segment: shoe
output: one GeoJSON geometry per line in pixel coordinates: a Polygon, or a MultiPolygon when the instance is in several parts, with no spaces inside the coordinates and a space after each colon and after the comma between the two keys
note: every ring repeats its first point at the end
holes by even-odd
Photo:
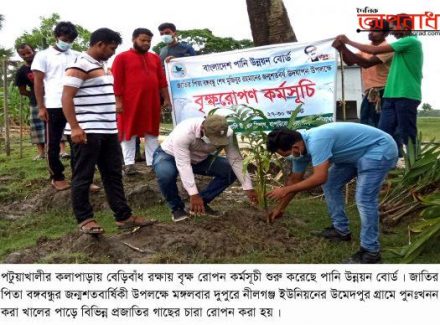
{"type": "Polygon", "coordinates": [[[63,159],[70,159],[71,156],[66,152],[62,152],[64,153],[60,153],[60,158],[63,159]]]}
{"type": "Polygon", "coordinates": [[[403,158],[399,158],[396,164],[396,168],[399,169],[405,169],[405,159],[403,158]]]}
{"type": "Polygon", "coordinates": [[[181,208],[172,212],[172,220],[175,222],[179,222],[188,219],[189,217],[188,213],[183,209],[181,208]]]}
{"type": "Polygon", "coordinates": [[[99,192],[101,189],[102,188],[92,183],[89,188],[90,192],[93,193],[99,192]]]}
{"type": "Polygon", "coordinates": [[[78,225],[79,229],[83,234],[94,235],[98,235],[103,233],[104,231],[104,229],[96,223],[96,220],[92,218],[90,218],[85,220],[78,225]],[[95,223],[95,226],[90,226],[89,224],[91,223],[95,223]],[[88,227],[84,227],[87,225],[89,225],[88,227]]]}
{"type": "Polygon", "coordinates": [[[312,234],[334,241],[350,241],[351,239],[351,233],[345,234],[341,234],[338,230],[333,227],[335,226],[330,226],[319,232],[315,232],[312,234]]]}
{"type": "Polygon", "coordinates": [[[360,250],[353,255],[348,259],[343,262],[343,263],[348,264],[376,264],[381,263],[381,257],[380,252],[371,252],[361,247],[360,250]]]}
{"type": "Polygon", "coordinates": [[[53,180],[51,182],[52,187],[56,190],[58,191],[62,191],[66,190],[70,188],[70,184],[66,181],[65,180],[61,180],[57,181],[53,180]]]}
{"type": "Polygon", "coordinates": [[[136,168],[134,164],[129,164],[124,167],[124,175],[128,176],[132,176],[137,174],[137,172],[136,168]]]}

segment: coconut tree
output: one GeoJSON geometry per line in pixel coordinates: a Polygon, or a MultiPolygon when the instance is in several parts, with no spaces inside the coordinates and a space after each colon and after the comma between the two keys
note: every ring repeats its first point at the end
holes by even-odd
{"type": "Polygon", "coordinates": [[[297,40],[289,19],[286,9],[282,0],[246,0],[248,14],[250,22],[253,39],[255,46],[259,46],[271,44],[290,42],[296,42],[297,40]]]}

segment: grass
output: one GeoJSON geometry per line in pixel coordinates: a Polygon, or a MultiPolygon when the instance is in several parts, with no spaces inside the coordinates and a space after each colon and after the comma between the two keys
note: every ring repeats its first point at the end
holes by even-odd
{"type": "MultiPolygon", "coordinates": [[[[325,202],[321,199],[313,199],[306,197],[302,197],[291,202],[284,218],[279,220],[288,230],[289,235],[297,239],[297,246],[290,254],[275,248],[263,250],[256,250],[236,258],[227,260],[222,259],[208,260],[194,256],[194,263],[337,263],[352,254],[358,249],[359,241],[359,217],[355,206],[352,201],[347,209],[351,224],[351,228],[354,240],[348,243],[331,243],[311,235],[311,231],[327,227],[330,223],[325,202]]],[[[49,238],[59,238],[76,230],[76,223],[71,211],[50,211],[46,213],[29,215],[17,220],[7,220],[0,217],[0,260],[4,259],[9,253],[36,245],[39,240],[49,238]]],[[[0,204],[4,205],[13,202],[19,201],[44,186],[48,186],[48,174],[45,161],[31,161],[36,150],[25,141],[23,158],[19,160],[18,139],[13,137],[12,146],[12,153],[10,157],[6,157],[4,153],[0,153],[0,204]]],[[[383,250],[383,258],[386,263],[398,263],[399,259],[396,255],[389,253],[390,249],[402,247],[408,243],[407,230],[408,220],[393,228],[391,234],[381,234],[381,242],[383,250]]],[[[168,208],[163,205],[155,205],[146,209],[137,209],[133,213],[153,217],[162,222],[171,222],[168,208]]],[[[105,229],[107,234],[112,234],[117,232],[111,210],[96,211],[96,217],[105,229]]],[[[440,263],[440,246],[438,242],[416,259],[415,263],[440,263]]],[[[162,256],[158,256],[157,262],[163,262],[177,259],[176,252],[169,252],[162,256]]],[[[86,257],[79,255],[71,255],[68,260],[81,263],[87,262],[86,257]]],[[[55,253],[42,262],[56,262],[59,256],[55,253]]],[[[428,129],[426,121],[422,120],[422,129],[428,129]]]]}
{"type": "Polygon", "coordinates": [[[418,117],[417,121],[418,131],[418,132],[422,132],[423,141],[429,141],[434,138],[438,141],[440,141],[440,117],[418,117]]]}

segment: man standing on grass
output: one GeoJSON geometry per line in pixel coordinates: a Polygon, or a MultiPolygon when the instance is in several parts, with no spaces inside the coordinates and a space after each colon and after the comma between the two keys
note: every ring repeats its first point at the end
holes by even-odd
{"type": "Polygon", "coordinates": [[[123,152],[126,175],[135,174],[136,137],[145,137],[145,148],[146,164],[151,167],[154,151],[158,146],[158,141],[161,105],[160,96],[164,98],[163,106],[170,106],[167,82],[159,57],[154,53],[149,52],[153,35],[151,31],[145,28],[136,28],[132,34],[133,48],[117,55],[112,66],[112,72],[114,76],[114,92],[116,96],[116,108],[118,113],[118,128],[123,152]]]}
{"type": "Polygon", "coordinates": [[[343,190],[345,184],[355,177],[357,178],[356,197],[356,202],[361,221],[360,250],[349,259],[346,263],[379,263],[381,259],[379,240],[379,204],[378,199],[381,186],[390,169],[394,167],[398,156],[396,143],[390,135],[376,128],[356,123],[342,122],[325,124],[307,131],[296,131],[285,128],[275,130],[268,134],[267,150],[273,153],[277,153],[284,157],[289,157],[293,160],[292,171],[285,186],[272,191],[266,196],[279,202],[270,215],[271,220],[281,217],[285,209],[296,193],[311,189],[317,186],[322,185],[331,220],[333,224],[319,233],[320,236],[333,241],[351,241],[351,235],[349,227],[349,221],[345,212],[343,190]],[[313,167],[313,174],[304,180],[305,169],[310,162],[313,167]]]}
{"type": "Polygon", "coordinates": [[[399,139],[398,144],[400,148],[400,141],[407,146],[410,140],[415,143],[417,135],[417,108],[421,101],[421,90],[423,59],[423,53],[421,41],[412,33],[412,24],[411,17],[405,14],[398,14],[390,22],[390,26],[393,34],[398,40],[390,44],[377,46],[371,45],[364,45],[350,40],[344,35],[340,35],[336,39],[361,51],[375,55],[385,53],[394,53],[383,97],[384,101],[378,128],[393,136],[397,132],[399,139]]]}
{"type": "Polygon", "coordinates": [[[115,98],[113,90],[113,78],[106,66],[106,61],[111,57],[122,40],[119,34],[107,28],[101,28],[91,34],[89,49],[79,55],[77,59],[67,67],[62,98],[63,111],[69,124],[67,129],[71,130],[71,137],[75,154],[75,165],[73,170],[72,187],[72,202],[73,210],[81,231],[88,234],[99,234],[104,231],[97,223],[93,217],[93,211],[89,201],[89,188],[92,183],[96,164],[101,174],[102,180],[109,204],[114,213],[118,228],[141,227],[152,223],[140,217],[133,216],[125,197],[122,181],[122,157],[116,122],[116,115],[115,98]]]}
{"type": "Polygon", "coordinates": [[[63,87],[62,81],[67,65],[74,61],[79,53],[70,49],[78,34],[75,26],[70,22],[61,22],[56,25],[54,32],[56,40],[56,44],[36,54],[31,67],[34,77],[34,86],[36,99],[38,106],[40,119],[46,122],[46,142],[48,154],[47,158],[52,181],[50,182],[54,188],[59,191],[68,189],[70,186],[65,179],[64,172],[64,167],[60,159],[60,142],[62,138],[66,122],[62,109],[61,98],[63,87]]]}
{"type": "Polygon", "coordinates": [[[45,126],[43,121],[38,116],[38,112],[39,112],[34,92],[34,81],[33,74],[31,70],[31,66],[35,55],[35,52],[31,45],[27,44],[20,44],[16,49],[21,59],[23,59],[25,63],[18,70],[16,74],[15,84],[19,89],[20,95],[25,96],[29,98],[30,116],[30,125],[31,143],[36,145],[37,149],[37,156],[33,159],[36,160],[45,159],[45,126]]]}

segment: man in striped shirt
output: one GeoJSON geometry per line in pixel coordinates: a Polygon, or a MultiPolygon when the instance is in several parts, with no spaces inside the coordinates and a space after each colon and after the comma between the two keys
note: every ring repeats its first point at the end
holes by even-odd
{"type": "Polygon", "coordinates": [[[96,164],[99,168],[109,204],[114,213],[118,228],[124,228],[149,225],[151,223],[140,217],[133,216],[130,208],[127,203],[122,182],[122,154],[118,139],[118,132],[116,124],[116,117],[115,96],[113,90],[113,78],[106,66],[105,62],[114,54],[117,47],[122,41],[119,33],[106,28],[101,28],[91,34],[90,45],[89,49],[78,56],[74,63],[67,68],[64,80],[64,86],[62,99],[63,111],[69,124],[66,127],[66,132],[70,133],[75,154],[75,165],[73,169],[72,186],[72,202],[73,210],[81,231],[88,234],[99,234],[104,231],[97,223],[93,217],[93,211],[89,201],[89,187],[92,182],[96,164]]]}

